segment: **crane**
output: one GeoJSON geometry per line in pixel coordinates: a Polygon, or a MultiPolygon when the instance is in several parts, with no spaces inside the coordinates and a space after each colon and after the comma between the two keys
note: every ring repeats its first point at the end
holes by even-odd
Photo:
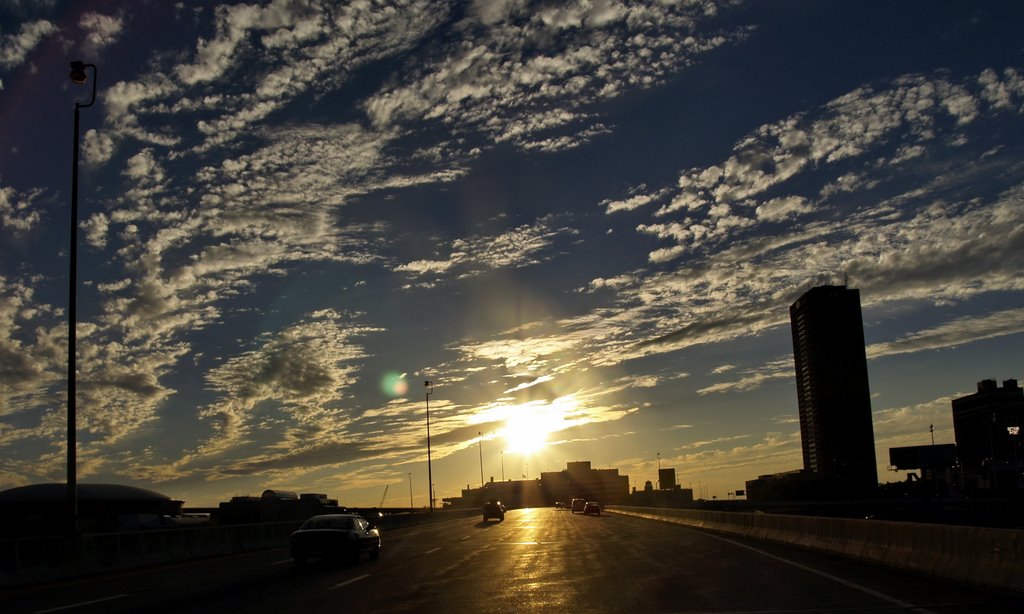
{"type": "Polygon", "coordinates": [[[390,485],[386,485],[384,492],[381,498],[380,503],[377,508],[382,508],[390,485]]]}

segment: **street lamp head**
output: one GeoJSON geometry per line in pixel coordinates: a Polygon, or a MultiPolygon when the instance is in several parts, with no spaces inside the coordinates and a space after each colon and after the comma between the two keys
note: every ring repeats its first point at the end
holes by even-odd
{"type": "Polygon", "coordinates": [[[72,82],[78,85],[86,84],[87,76],[85,69],[87,64],[81,61],[73,61],[70,63],[71,69],[70,78],[72,82]]]}
{"type": "Polygon", "coordinates": [[[425,381],[424,384],[425,387],[430,387],[432,386],[432,382],[428,380],[429,381],[425,381]]]}

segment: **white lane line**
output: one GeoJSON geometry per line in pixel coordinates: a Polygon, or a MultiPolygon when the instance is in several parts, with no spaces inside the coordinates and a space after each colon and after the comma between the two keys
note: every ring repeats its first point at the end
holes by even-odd
{"type": "Polygon", "coordinates": [[[128,594],[121,594],[112,596],[74,604],[43,610],[37,611],[36,614],[46,614],[52,612],[62,611],[94,604],[123,598],[128,596],[128,594]]]}
{"type": "Polygon", "coordinates": [[[282,565],[290,563],[294,562],[293,561],[292,559],[286,559],[284,560],[283,560],[271,563],[272,566],[282,565]]]}
{"type": "Polygon", "coordinates": [[[723,537],[709,533],[704,533],[709,536],[745,549],[753,551],[772,559],[798,568],[817,575],[862,592],[906,610],[917,612],[921,614],[937,614],[929,610],[869,588],[797,562],[778,556],[748,545],[723,537]]]}
{"type": "Polygon", "coordinates": [[[465,541],[469,539],[470,539],[471,536],[469,535],[465,535],[467,536],[462,537],[460,541],[465,541]]]}
{"type": "Polygon", "coordinates": [[[342,587],[351,584],[369,577],[369,574],[364,574],[359,576],[358,576],[334,585],[328,589],[330,590],[342,587]]]}
{"type": "Polygon", "coordinates": [[[436,547],[432,549],[425,552],[425,554],[431,554],[440,550],[442,549],[440,547],[436,547]]]}

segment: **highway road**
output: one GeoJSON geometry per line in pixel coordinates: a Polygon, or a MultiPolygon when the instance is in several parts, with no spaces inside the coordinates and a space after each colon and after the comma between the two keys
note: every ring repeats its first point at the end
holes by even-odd
{"type": "Polygon", "coordinates": [[[504,522],[483,522],[477,517],[384,532],[381,558],[352,564],[313,564],[301,570],[294,568],[285,548],[8,590],[0,594],[0,609],[6,612],[385,612],[518,612],[523,611],[769,613],[838,612],[1020,613],[1022,595],[981,590],[772,544],[723,537],[682,526],[609,513],[598,516],[576,515],[567,510],[539,508],[508,511],[504,522]]]}

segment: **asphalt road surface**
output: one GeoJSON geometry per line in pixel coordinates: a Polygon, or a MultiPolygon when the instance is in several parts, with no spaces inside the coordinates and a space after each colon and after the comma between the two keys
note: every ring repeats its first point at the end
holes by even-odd
{"type": "Polygon", "coordinates": [[[9,590],[0,593],[0,608],[5,612],[444,612],[631,612],[786,613],[828,612],[1019,613],[1024,595],[982,590],[762,542],[727,538],[677,525],[609,513],[589,517],[556,508],[509,510],[503,522],[481,522],[479,516],[383,533],[383,549],[379,560],[340,564],[312,564],[300,571],[293,566],[285,548],[9,590]]]}

